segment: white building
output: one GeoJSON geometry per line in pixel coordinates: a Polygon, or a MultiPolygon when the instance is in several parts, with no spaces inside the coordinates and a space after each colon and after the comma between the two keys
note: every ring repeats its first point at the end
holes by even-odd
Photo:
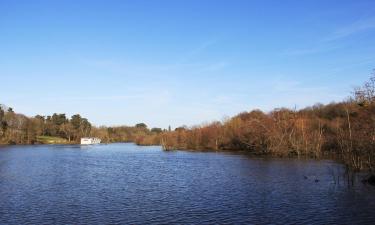
{"type": "Polygon", "coordinates": [[[97,144],[101,143],[101,139],[97,138],[83,137],[85,138],[81,138],[81,145],[84,145],[97,144]]]}

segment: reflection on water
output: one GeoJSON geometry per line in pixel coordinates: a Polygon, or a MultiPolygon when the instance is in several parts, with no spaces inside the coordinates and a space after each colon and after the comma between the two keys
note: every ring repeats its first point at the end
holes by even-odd
{"type": "Polygon", "coordinates": [[[316,223],[325,224],[330,223],[347,224],[370,223],[375,220],[375,192],[374,188],[360,184],[350,188],[338,176],[342,171],[342,167],[330,161],[250,158],[240,154],[185,152],[162,152],[159,147],[141,147],[130,144],[111,144],[92,146],[65,145],[47,146],[13,146],[0,148],[0,224],[114,224],[118,223],[139,224],[151,223],[156,224],[174,223],[179,224],[221,224],[230,223],[281,224],[290,223],[309,224],[316,223]]]}

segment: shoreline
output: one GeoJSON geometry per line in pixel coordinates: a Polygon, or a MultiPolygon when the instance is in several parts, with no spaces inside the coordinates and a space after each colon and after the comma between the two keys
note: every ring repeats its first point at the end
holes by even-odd
{"type": "MultiPolygon", "coordinates": [[[[271,154],[255,152],[251,152],[243,150],[220,150],[206,149],[202,150],[182,149],[164,150],[162,145],[140,145],[134,142],[112,142],[108,143],[99,143],[103,145],[114,144],[131,144],[142,147],[155,146],[160,147],[162,152],[175,152],[180,151],[194,153],[212,153],[235,154],[245,156],[253,158],[266,159],[292,159],[304,161],[304,160],[323,161],[330,161],[342,165],[344,170],[345,170],[344,174],[350,179],[359,178],[362,183],[372,185],[370,186],[375,186],[374,181],[375,177],[374,173],[366,169],[358,171],[351,170],[349,166],[345,164],[343,160],[334,155],[324,154],[320,157],[313,157],[306,155],[283,155],[271,154]]],[[[83,146],[79,143],[37,143],[33,144],[0,144],[0,151],[3,147],[18,146],[75,146],[83,146]]]]}
{"type": "MultiPolygon", "coordinates": [[[[295,159],[299,159],[304,160],[302,159],[325,160],[332,160],[341,164],[346,165],[334,154],[324,154],[320,157],[315,157],[304,154],[298,155],[292,154],[288,155],[274,154],[269,153],[251,152],[244,150],[231,150],[227,149],[225,150],[203,149],[187,149],[179,148],[168,150],[163,149],[162,145],[142,145],[135,142],[109,142],[107,143],[103,142],[102,144],[132,144],[142,147],[155,146],[160,147],[162,151],[167,152],[181,151],[201,153],[235,153],[243,155],[251,156],[252,157],[266,158],[295,159]]],[[[45,143],[23,144],[0,144],[0,149],[1,147],[16,146],[25,146],[52,145],[50,146],[57,145],[82,145],[77,142],[72,142],[70,143],[45,143]]]]}
{"type": "MultiPolygon", "coordinates": [[[[250,152],[245,150],[227,150],[229,149],[224,150],[204,149],[175,149],[165,150],[162,145],[146,145],[138,144],[135,142],[103,142],[102,144],[118,144],[122,143],[126,144],[133,144],[140,147],[155,146],[160,147],[162,151],[168,152],[181,151],[201,153],[234,153],[248,156],[253,157],[261,158],[280,159],[291,159],[306,160],[310,159],[319,161],[320,160],[331,160],[340,164],[346,167],[348,171],[356,173],[363,173],[374,174],[367,169],[357,171],[351,170],[347,164],[345,164],[344,160],[339,157],[335,154],[331,153],[331,154],[327,153],[323,154],[319,157],[311,156],[304,154],[299,155],[293,154],[286,155],[278,154],[254,152],[250,152]]],[[[25,146],[52,145],[50,146],[57,145],[68,145],[81,146],[81,144],[77,142],[72,142],[70,143],[45,143],[23,144],[0,144],[0,150],[2,147],[15,146],[25,146]]]]}

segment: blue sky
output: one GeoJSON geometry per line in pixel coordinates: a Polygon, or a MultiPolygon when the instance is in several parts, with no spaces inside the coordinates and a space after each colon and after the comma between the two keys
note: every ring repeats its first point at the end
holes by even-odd
{"type": "Polygon", "coordinates": [[[352,88],[368,79],[375,67],[375,1],[328,1],[276,1],[201,0],[109,1],[22,1],[0,0],[0,102],[12,107],[18,112],[31,116],[38,114],[46,115],[56,112],[69,114],[80,113],[96,125],[132,125],[139,122],[144,122],[151,126],[161,127],[198,124],[217,120],[257,108],[268,111],[276,107],[302,107],[319,102],[324,103],[341,100],[349,96],[352,88]]]}

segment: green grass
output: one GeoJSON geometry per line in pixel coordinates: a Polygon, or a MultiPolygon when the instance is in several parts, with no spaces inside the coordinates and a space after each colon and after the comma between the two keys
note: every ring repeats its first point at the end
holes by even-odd
{"type": "Polygon", "coordinates": [[[37,136],[37,140],[39,143],[46,144],[68,144],[69,142],[68,140],[63,138],[50,136],[37,136]]]}

